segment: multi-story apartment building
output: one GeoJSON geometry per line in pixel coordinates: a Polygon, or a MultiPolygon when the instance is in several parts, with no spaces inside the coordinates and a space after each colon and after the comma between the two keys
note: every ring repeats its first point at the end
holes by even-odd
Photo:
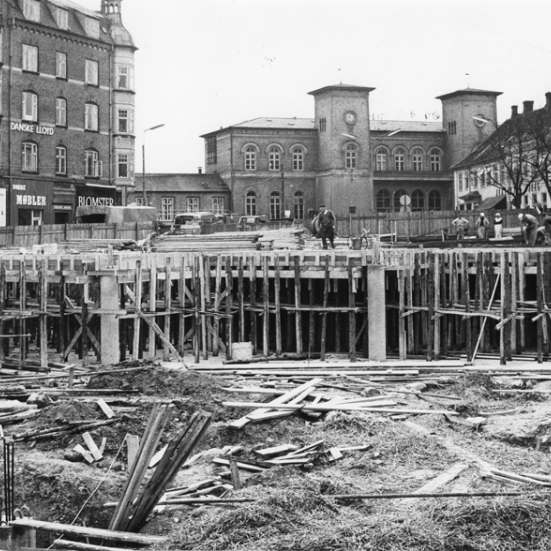
{"type": "Polygon", "coordinates": [[[480,90],[466,89],[442,96],[442,121],[405,121],[373,120],[370,115],[370,94],[374,88],[339,84],[310,92],[314,99],[314,117],[310,119],[258,118],[205,134],[205,159],[206,173],[218,173],[230,188],[232,199],[231,211],[239,214],[265,215],[271,219],[286,217],[304,218],[308,211],[323,203],[341,216],[379,212],[400,212],[454,209],[454,193],[452,164],[472,150],[496,123],[495,100],[500,93],[480,90]]]}
{"type": "Polygon", "coordinates": [[[0,28],[1,79],[0,84],[0,225],[14,225],[66,223],[73,222],[77,206],[96,204],[125,204],[128,189],[133,187],[134,141],[134,45],[131,36],[121,22],[121,0],[102,0],[100,12],[90,11],[68,0],[6,0],[2,5],[2,24],[0,28]]]}

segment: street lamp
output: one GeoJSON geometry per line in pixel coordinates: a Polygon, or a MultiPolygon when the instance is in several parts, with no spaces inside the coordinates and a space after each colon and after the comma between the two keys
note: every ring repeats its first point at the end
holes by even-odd
{"type": "Polygon", "coordinates": [[[143,133],[142,148],[142,184],[143,202],[144,206],[147,206],[146,184],[145,161],[145,133],[165,126],[164,123],[145,129],[143,133]]]}

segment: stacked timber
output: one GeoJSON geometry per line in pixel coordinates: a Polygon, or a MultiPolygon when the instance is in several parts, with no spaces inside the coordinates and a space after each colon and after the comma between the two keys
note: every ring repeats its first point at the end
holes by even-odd
{"type": "Polygon", "coordinates": [[[257,232],[229,232],[204,235],[191,235],[163,234],[156,237],[152,242],[152,252],[203,252],[235,250],[258,250],[258,240],[262,234],[257,232]]]}
{"type": "Polygon", "coordinates": [[[66,252],[77,253],[104,251],[112,250],[125,251],[141,250],[140,242],[127,239],[112,239],[88,238],[86,239],[70,239],[66,241],[63,241],[58,244],[58,249],[66,252]]]}
{"type": "Polygon", "coordinates": [[[296,229],[288,228],[290,229],[269,230],[264,232],[259,241],[262,250],[303,250],[305,242],[304,237],[305,228],[296,229]]]}

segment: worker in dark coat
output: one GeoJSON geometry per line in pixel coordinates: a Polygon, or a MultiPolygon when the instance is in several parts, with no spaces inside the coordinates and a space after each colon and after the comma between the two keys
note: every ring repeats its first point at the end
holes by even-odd
{"type": "Polygon", "coordinates": [[[484,239],[487,237],[487,234],[489,223],[488,219],[486,218],[484,213],[480,213],[479,218],[476,220],[475,225],[477,229],[477,233],[479,238],[484,239]]]}
{"type": "Polygon", "coordinates": [[[323,249],[327,249],[327,239],[332,247],[330,248],[335,248],[334,242],[336,217],[333,212],[325,207],[325,205],[321,205],[319,208],[319,213],[316,220],[317,234],[321,237],[323,249]]]}
{"type": "Polygon", "coordinates": [[[538,222],[535,216],[528,214],[523,213],[518,215],[520,222],[522,226],[522,231],[525,241],[528,246],[534,246],[536,242],[538,226],[538,222]]]}
{"type": "Polygon", "coordinates": [[[546,215],[543,221],[543,225],[545,238],[545,243],[548,247],[549,246],[551,245],[551,215],[547,214],[549,215],[546,215]]]}

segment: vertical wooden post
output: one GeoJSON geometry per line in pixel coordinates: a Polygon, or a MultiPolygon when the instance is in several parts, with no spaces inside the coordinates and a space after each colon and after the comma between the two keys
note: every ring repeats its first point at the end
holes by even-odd
{"type": "MultiPolygon", "coordinates": [[[[215,291],[214,302],[214,310],[217,314],[220,312],[221,296],[221,275],[222,257],[218,254],[216,261],[215,291]]],[[[219,333],[220,329],[220,320],[219,316],[215,316],[213,322],[213,355],[218,357],[220,344],[220,337],[219,333]]]]}
{"type": "MultiPolygon", "coordinates": [[[[0,262],[0,334],[5,335],[5,323],[3,320],[7,292],[6,287],[6,270],[4,262],[0,262]]],[[[2,366],[5,355],[5,343],[10,341],[8,339],[0,339],[0,366],[2,366]]],[[[62,348],[62,353],[64,350],[62,348]]]]}
{"type": "MultiPolygon", "coordinates": [[[[19,330],[21,337],[19,337],[19,343],[20,359],[19,364],[22,369],[26,366],[27,344],[26,330],[27,324],[25,318],[21,317],[19,324],[19,330]]],[[[27,292],[26,283],[26,279],[25,256],[22,256],[20,263],[20,276],[19,280],[20,290],[19,288],[20,296],[19,306],[21,311],[26,310],[26,298],[27,292]]]]}
{"type": "Polygon", "coordinates": [[[499,333],[500,357],[500,365],[506,365],[507,358],[506,355],[505,330],[506,325],[509,325],[505,321],[507,315],[506,308],[506,295],[507,291],[506,284],[508,280],[507,274],[505,253],[501,251],[500,256],[501,284],[500,295],[500,313],[501,323],[499,333]]]}
{"type": "MultiPolygon", "coordinates": [[[[519,275],[518,282],[519,287],[518,298],[521,304],[525,302],[526,274],[526,258],[525,253],[520,253],[518,257],[519,262],[518,263],[519,268],[518,275],[519,275]]],[[[526,319],[520,319],[520,354],[526,349],[526,319]]]]}
{"type": "Polygon", "coordinates": [[[322,320],[321,336],[320,353],[320,360],[325,361],[326,350],[327,328],[327,318],[328,314],[327,310],[328,304],[328,298],[330,282],[329,279],[329,260],[328,256],[325,256],[324,277],[323,305],[322,320]]]}
{"type": "Polygon", "coordinates": [[[81,300],[81,308],[82,330],[81,340],[82,352],[82,366],[85,367],[88,365],[88,304],[85,296],[83,296],[81,300]]]}
{"type": "Polygon", "coordinates": [[[315,295],[314,282],[312,278],[308,278],[309,300],[309,304],[311,309],[309,313],[309,324],[308,341],[308,356],[310,357],[314,350],[315,339],[316,319],[316,314],[313,308],[315,305],[315,295]]]}
{"type": "Polygon", "coordinates": [[[133,356],[134,360],[138,360],[140,356],[140,331],[141,319],[139,314],[141,313],[142,287],[142,265],[140,260],[136,260],[136,266],[135,283],[134,290],[135,300],[134,304],[135,310],[134,326],[133,341],[133,356]]]}
{"type": "MultiPolygon", "coordinates": [[[[150,276],[149,280],[150,284],[149,293],[149,310],[148,314],[154,314],[156,311],[157,285],[157,254],[150,254],[150,276]]],[[[155,358],[156,352],[156,335],[152,326],[149,326],[148,356],[151,359],[155,358]]],[[[148,318],[155,323],[157,319],[154,315],[148,318]]]]}
{"type": "Polygon", "coordinates": [[[517,353],[517,331],[519,322],[517,319],[517,307],[518,285],[518,254],[515,250],[510,253],[510,292],[509,296],[510,300],[510,312],[513,317],[510,323],[510,349],[511,355],[517,353]]]}
{"type": "Polygon", "coordinates": [[[245,320],[244,297],[244,287],[243,264],[243,256],[240,255],[238,259],[238,291],[237,295],[239,308],[239,324],[238,329],[240,342],[245,342],[245,320]]]}
{"type": "Polygon", "coordinates": [[[440,358],[441,336],[441,317],[438,311],[441,306],[441,280],[440,273],[441,267],[440,263],[441,257],[439,253],[433,254],[434,278],[433,276],[434,293],[434,310],[433,314],[434,320],[434,358],[437,362],[440,358]]]}
{"type": "Polygon", "coordinates": [[[263,275],[263,353],[266,358],[269,354],[270,335],[269,330],[269,317],[270,313],[269,306],[269,273],[268,256],[264,255],[262,259],[263,275]]]}
{"type": "Polygon", "coordinates": [[[194,255],[192,259],[192,287],[194,311],[194,330],[193,339],[194,361],[197,365],[200,361],[201,341],[201,325],[200,302],[199,261],[198,255],[194,255]]]}
{"type": "Polygon", "coordinates": [[[541,252],[536,253],[537,259],[537,286],[536,290],[537,296],[537,314],[538,318],[536,323],[537,325],[536,332],[537,330],[537,359],[538,363],[543,363],[543,347],[544,343],[543,324],[543,317],[545,314],[543,313],[544,299],[543,260],[541,252]]]}
{"type": "Polygon", "coordinates": [[[367,275],[368,295],[367,299],[368,315],[369,355],[369,360],[376,361],[386,361],[386,311],[385,288],[385,272],[383,266],[371,265],[367,267],[367,275]]]}
{"type": "Polygon", "coordinates": [[[357,358],[356,345],[356,312],[354,311],[355,305],[355,293],[352,266],[348,262],[348,292],[349,320],[349,359],[353,362],[355,362],[357,358]]]}
{"type": "MultiPolygon", "coordinates": [[[[101,314],[100,319],[101,334],[100,349],[101,363],[104,365],[110,365],[118,363],[120,358],[119,321],[115,314],[101,314]]],[[[116,311],[119,306],[119,288],[114,270],[111,275],[100,275],[100,309],[116,311]]],[[[83,301],[83,337],[85,333],[84,320],[85,301],[83,301]]]]}
{"type": "Polygon", "coordinates": [[[205,256],[201,255],[197,259],[199,271],[198,272],[200,299],[200,305],[201,313],[200,317],[201,323],[201,344],[203,359],[208,360],[208,342],[207,344],[208,337],[206,308],[206,297],[208,290],[206,282],[208,266],[205,266],[205,256]]]}
{"type": "Polygon", "coordinates": [[[48,293],[47,270],[48,266],[46,257],[43,257],[40,262],[39,269],[39,312],[39,339],[40,361],[40,365],[43,369],[48,367],[48,336],[47,332],[48,318],[47,314],[48,306],[48,293]]]}
{"type": "MultiPolygon", "coordinates": [[[[468,259],[467,253],[462,253],[462,262],[463,284],[462,295],[463,293],[463,300],[465,308],[465,312],[468,313],[471,311],[470,286],[469,278],[468,259]]],[[[470,316],[466,316],[464,323],[465,327],[465,343],[467,361],[470,362],[472,358],[472,328],[470,316]]]]}
{"type": "Polygon", "coordinates": [[[251,255],[248,259],[249,273],[250,299],[251,310],[250,321],[250,340],[252,341],[253,355],[257,352],[258,335],[257,333],[256,290],[256,267],[255,256],[251,255]]]}
{"type": "Polygon", "coordinates": [[[280,271],[280,262],[279,255],[276,251],[274,262],[274,286],[275,312],[276,334],[276,356],[282,356],[282,339],[281,316],[281,299],[280,294],[281,290],[280,271]]]}
{"type": "Polygon", "coordinates": [[[295,302],[295,306],[297,309],[295,313],[296,348],[296,351],[299,355],[303,353],[302,326],[302,315],[300,310],[301,304],[301,300],[300,295],[301,291],[300,268],[300,257],[296,254],[294,257],[294,276],[295,302]]]}
{"type": "Polygon", "coordinates": [[[410,354],[414,354],[415,350],[414,335],[414,320],[411,311],[413,307],[413,262],[412,253],[408,252],[406,255],[406,265],[407,287],[407,306],[408,310],[407,323],[407,352],[410,354]]]}
{"type": "MultiPolygon", "coordinates": [[[[164,336],[170,343],[171,329],[171,321],[172,299],[171,295],[172,285],[171,286],[172,278],[172,258],[169,256],[166,257],[165,272],[165,283],[164,287],[165,303],[164,330],[164,336]]],[[[170,350],[166,343],[163,343],[163,359],[168,362],[170,355],[170,350]]]]}
{"type": "Polygon", "coordinates": [[[232,274],[231,255],[226,256],[226,316],[227,314],[226,323],[226,358],[231,360],[232,336],[232,329],[233,325],[232,316],[233,284],[232,274]]]}
{"type": "Polygon", "coordinates": [[[405,315],[405,278],[404,267],[396,271],[396,275],[398,280],[398,335],[399,357],[400,361],[406,361],[406,345],[405,322],[404,313],[405,315]]]}
{"type": "Polygon", "coordinates": [[[427,263],[427,267],[426,271],[427,275],[427,291],[426,302],[428,307],[427,318],[426,357],[428,362],[434,360],[434,350],[433,346],[435,329],[434,328],[435,323],[433,318],[434,314],[435,294],[435,278],[434,253],[427,253],[426,259],[427,263]]]}

